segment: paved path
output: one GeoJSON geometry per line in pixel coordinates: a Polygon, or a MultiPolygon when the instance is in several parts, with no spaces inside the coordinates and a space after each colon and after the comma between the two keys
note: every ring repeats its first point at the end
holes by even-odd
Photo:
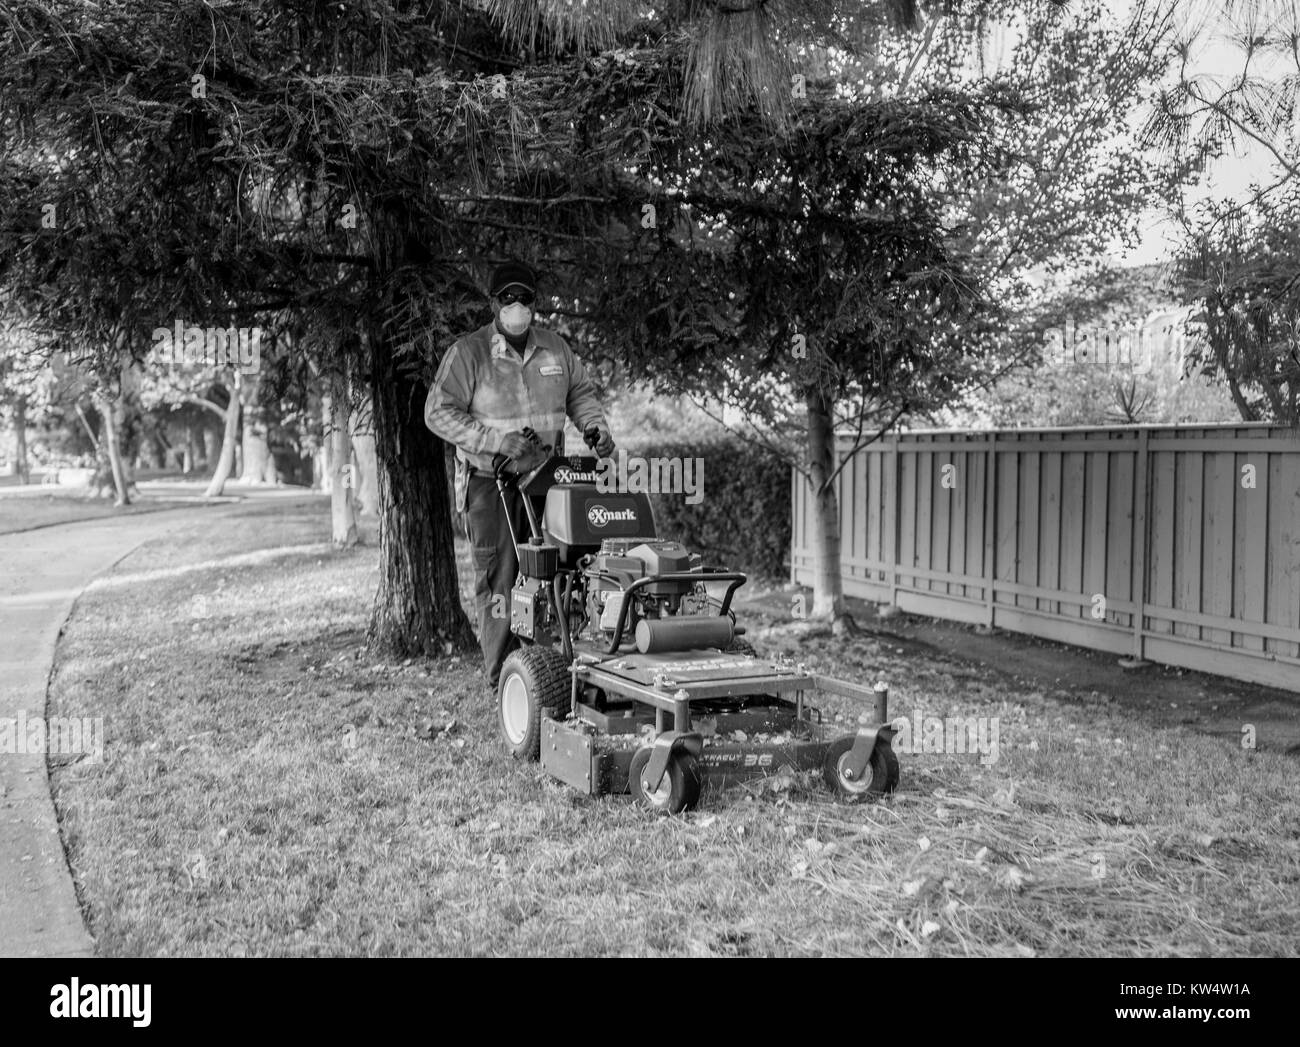
{"type": "MultiPolygon", "coordinates": [[[[50,792],[45,755],[8,751],[19,746],[5,741],[5,724],[46,716],[46,692],[58,638],[75,600],[88,583],[139,545],[197,518],[191,508],[57,525],[0,536],[0,956],[92,956],[95,947],[84,925],[62,845],[50,792]]],[[[202,510],[225,515],[235,507],[202,510]]]]}

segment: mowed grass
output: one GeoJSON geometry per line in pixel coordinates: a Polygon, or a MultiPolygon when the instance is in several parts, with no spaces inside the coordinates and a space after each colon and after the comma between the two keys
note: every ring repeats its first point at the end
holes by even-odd
{"type": "MultiPolygon", "coordinates": [[[[260,505],[141,548],[81,599],[61,645],[51,713],[105,717],[105,759],[54,766],[55,798],[87,922],[102,955],[506,954],[1295,955],[1300,941],[1300,806],[1294,761],[1179,730],[1153,730],[1104,700],[1073,706],[1039,691],[1011,691],[971,665],[912,659],[878,639],[781,641],[803,661],[858,682],[890,681],[893,713],[998,717],[1000,759],[988,765],[964,755],[903,755],[901,789],[888,803],[855,807],[835,804],[817,781],[782,779],[708,798],[699,812],[673,819],[649,817],[623,797],[586,798],[505,756],[477,657],[400,664],[367,655],[362,642],[376,576],[374,547],[330,552],[326,506],[260,505]]],[[[853,723],[859,710],[846,701],[824,700],[824,714],[853,723]]]]}
{"type": "Polygon", "coordinates": [[[5,494],[0,487],[0,534],[11,533],[45,526],[173,508],[184,503],[177,502],[169,504],[158,500],[138,501],[124,507],[115,507],[111,498],[93,498],[83,493],[24,493],[5,494]]]}

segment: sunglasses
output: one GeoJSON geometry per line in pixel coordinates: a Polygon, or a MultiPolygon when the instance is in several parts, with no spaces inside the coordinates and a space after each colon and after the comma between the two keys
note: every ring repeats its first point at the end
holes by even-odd
{"type": "Polygon", "coordinates": [[[533,305],[535,298],[533,291],[521,290],[519,291],[503,291],[496,296],[503,306],[517,303],[525,305],[533,305]]]}

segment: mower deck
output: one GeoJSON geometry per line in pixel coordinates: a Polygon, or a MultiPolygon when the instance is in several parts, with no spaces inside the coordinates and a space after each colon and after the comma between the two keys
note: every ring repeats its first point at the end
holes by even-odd
{"type": "MultiPolygon", "coordinates": [[[[872,700],[878,725],[885,719],[886,692],[830,679],[745,654],[698,650],[651,654],[625,653],[615,656],[575,651],[573,715],[565,721],[544,717],[540,758],[544,771],[589,795],[627,792],[631,787],[631,761],[647,733],[668,737],[671,750],[674,738],[699,738],[696,756],[702,790],[719,789],[782,772],[821,770],[836,733],[821,723],[820,713],[804,703],[805,692],[818,690],[872,700]],[[598,688],[608,698],[601,710],[576,699],[587,686],[598,688]]],[[[880,727],[866,729],[861,748],[868,757],[882,731],[880,727]]]]}

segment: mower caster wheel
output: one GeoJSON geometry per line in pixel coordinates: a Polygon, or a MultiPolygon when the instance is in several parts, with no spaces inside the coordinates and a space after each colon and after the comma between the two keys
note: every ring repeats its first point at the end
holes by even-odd
{"type": "Polygon", "coordinates": [[[569,711],[571,679],[568,670],[569,664],[557,650],[536,645],[526,645],[513,651],[506,657],[501,670],[498,689],[499,724],[502,737],[515,759],[535,761],[539,759],[543,716],[563,721],[569,711]]]}
{"type": "Polygon", "coordinates": [[[865,773],[859,781],[845,776],[845,767],[856,736],[848,735],[833,741],[828,749],[823,766],[825,780],[838,799],[852,803],[876,800],[894,791],[899,781],[900,771],[898,759],[888,741],[878,740],[872,752],[868,767],[869,775],[865,773]]]}
{"type": "Polygon", "coordinates": [[[644,747],[633,753],[629,773],[632,793],[636,800],[658,813],[675,814],[697,805],[701,789],[701,778],[697,759],[688,752],[678,750],[670,756],[663,780],[655,791],[648,791],[642,778],[653,751],[652,747],[644,747]]]}

